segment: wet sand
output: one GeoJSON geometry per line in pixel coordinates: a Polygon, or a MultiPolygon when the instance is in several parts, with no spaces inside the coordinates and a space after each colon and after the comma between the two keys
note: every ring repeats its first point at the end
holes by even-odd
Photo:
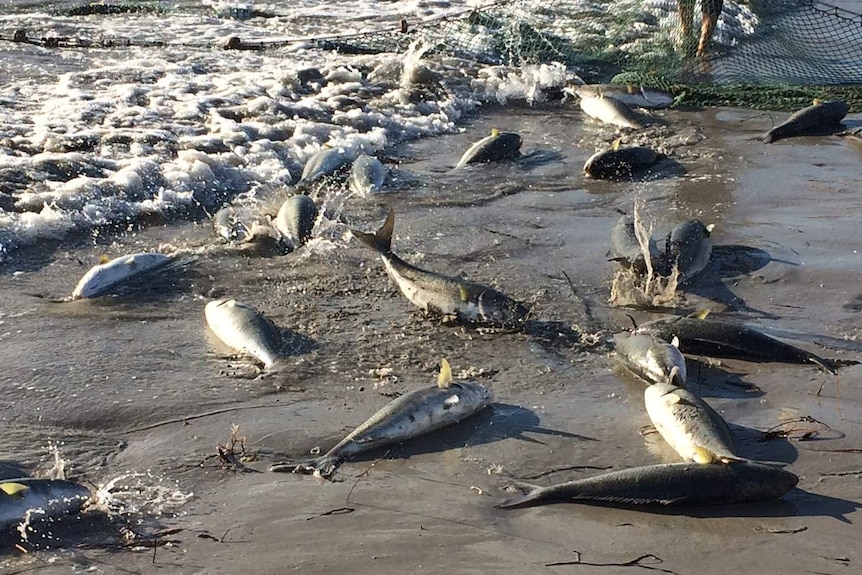
{"type": "MultiPolygon", "coordinates": [[[[687,289],[685,309],[706,308],[786,336],[826,357],[858,359],[861,257],[857,231],[859,147],[839,137],[799,138],[766,145],[752,139],[770,127],[770,119],[744,110],[668,111],[631,144],[651,141],[675,158],[687,173],[647,182],[618,183],[587,181],[579,173],[585,159],[615,134],[582,119],[578,110],[491,109],[467,123],[463,134],[415,142],[395,150],[403,169],[427,179],[419,188],[346,203],[345,219],[364,230],[376,229],[391,205],[397,211],[394,251],[423,267],[488,283],[533,306],[533,322],[527,333],[498,333],[424,319],[391,285],[376,254],[352,242],[271,258],[225,255],[202,258],[163,293],[63,305],[45,299],[65,295],[98,254],[136,251],[163,243],[185,246],[211,241],[207,223],[153,227],[94,246],[65,244],[49,254],[26,253],[0,278],[5,304],[2,384],[7,391],[3,414],[13,436],[0,459],[37,467],[46,438],[61,438],[75,475],[97,483],[131,470],[148,470],[195,494],[189,502],[158,517],[143,513],[142,534],[175,527],[171,545],[136,552],[98,547],[117,540],[117,520],[99,519],[68,529],[60,550],[0,555],[3,572],[61,573],[92,567],[95,572],[256,573],[401,573],[630,572],[623,564],[649,554],[644,564],[673,573],[843,573],[861,561],[855,511],[862,503],[859,453],[836,451],[862,449],[862,366],[843,368],[838,379],[808,366],[727,361],[690,364],[691,385],[735,427],[745,457],[785,462],[801,481],[781,502],[720,508],[662,511],[563,504],[516,511],[495,510],[509,477],[546,485],[618,468],[676,460],[658,437],[638,434],[647,423],[640,382],[618,368],[601,340],[623,328],[656,315],[607,308],[614,263],[604,260],[617,208],[630,211],[635,196],[645,201],[644,212],[660,232],[691,216],[715,224],[716,256],[708,272],[687,289]],[[391,399],[385,395],[432,384],[441,357],[495,390],[496,404],[462,425],[342,466],[336,483],[266,472],[270,460],[304,457],[316,445],[325,449],[391,399]],[[207,299],[227,295],[251,303],[293,334],[293,372],[263,382],[238,378],[204,329],[203,307],[207,299]],[[522,133],[525,152],[556,161],[470,168],[467,176],[448,171],[468,145],[493,127],[522,133]],[[258,456],[242,470],[224,470],[215,457],[217,444],[227,443],[233,424],[258,456]],[[791,438],[762,441],[762,431],[803,416],[833,428],[798,442],[813,423],[800,423],[791,438]],[[545,566],[577,559],[600,567],[545,566]],[[573,278],[574,297],[561,272],[573,278]]],[[[661,168],[677,174],[672,161],[661,168]]]]}

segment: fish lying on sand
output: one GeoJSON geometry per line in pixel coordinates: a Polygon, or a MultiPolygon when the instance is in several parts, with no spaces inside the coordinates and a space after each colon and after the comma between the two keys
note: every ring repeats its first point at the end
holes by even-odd
{"type": "Polygon", "coordinates": [[[661,90],[644,86],[607,84],[600,84],[588,85],[567,86],[564,91],[582,98],[609,96],[631,107],[654,110],[669,108],[674,102],[674,97],[671,93],[661,90]]]}
{"type": "Polygon", "coordinates": [[[644,393],[644,400],[647,413],[656,429],[664,439],[684,460],[704,464],[736,460],[735,445],[733,434],[722,417],[704,401],[689,391],[668,381],[647,387],[644,393]]]}
{"type": "Polygon", "coordinates": [[[859,363],[852,360],[832,360],[823,358],[813,353],[793,346],[739,324],[688,316],[682,316],[648,322],[640,325],[634,333],[650,333],[666,341],[678,338],[680,351],[686,354],[739,359],[756,362],[811,363],[832,374],[837,374],[837,366],[859,363]]]}
{"type": "Polygon", "coordinates": [[[493,288],[456,277],[450,277],[416,267],[404,261],[391,251],[391,242],[394,226],[395,210],[390,210],[387,219],[375,234],[352,230],[352,234],[364,244],[379,253],[390,276],[404,296],[415,305],[428,312],[443,316],[453,316],[460,320],[498,326],[512,326],[522,323],[529,313],[528,308],[493,288]]]}
{"type": "Polygon", "coordinates": [[[784,122],[774,127],[765,134],[759,138],[766,143],[772,143],[778,140],[789,137],[821,134],[825,130],[836,127],[850,110],[848,104],[842,101],[831,101],[823,102],[815,99],[813,104],[794,113],[784,122]]]}
{"type": "Polygon", "coordinates": [[[649,383],[655,384],[671,380],[681,387],[685,385],[687,377],[686,363],[684,357],[678,348],[678,341],[667,342],[651,334],[634,334],[630,332],[625,332],[614,335],[615,350],[619,358],[627,368],[649,383]]]}
{"type": "Polygon", "coordinates": [[[276,229],[291,243],[295,249],[303,245],[311,238],[313,229],[319,213],[317,205],[308,195],[298,194],[288,197],[283,203],[276,217],[275,224],[276,229]]]}
{"type": "Polygon", "coordinates": [[[348,148],[340,147],[324,147],[309,158],[304,167],[301,178],[296,186],[303,186],[314,182],[325,176],[329,176],[340,168],[352,162],[355,156],[355,151],[348,148]]]}
{"type": "Polygon", "coordinates": [[[602,504],[679,506],[689,507],[722,505],[778,499],[798,484],[798,476],[783,469],[751,462],[735,461],[725,464],[673,463],[625,469],[547,487],[530,486],[531,490],[524,495],[501,503],[496,507],[508,509],[563,502],[602,504]]]}
{"type": "MultiPolygon", "coordinates": [[[[646,259],[637,236],[634,217],[630,215],[622,215],[612,228],[611,239],[611,246],[606,255],[610,260],[616,261],[625,267],[633,268],[638,274],[643,275],[647,273],[646,259]]],[[[649,237],[648,248],[652,270],[657,270],[661,258],[657,245],[653,239],[649,237]]]]}
{"type": "Polygon", "coordinates": [[[605,124],[610,124],[625,128],[639,129],[643,126],[638,116],[633,112],[629,106],[620,101],[608,96],[593,96],[580,99],[580,106],[584,113],[593,118],[605,124]]]}
{"type": "Polygon", "coordinates": [[[493,400],[493,392],[477,383],[466,381],[454,381],[448,362],[443,359],[436,387],[413,390],[391,401],[362,424],[321,457],[304,462],[292,463],[276,463],[270,467],[270,471],[281,472],[309,473],[329,478],[343,461],[359,453],[402,442],[438,429],[458,423],[488,406],[493,400]]]}
{"type": "Polygon", "coordinates": [[[489,135],[475,143],[463,154],[456,167],[461,167],[468,164],[493,162],[517,159],[520,155],[520,148],[523,142],[519,134],[508,132],[501,132],[495,128],[489,135]]]}
{"type": "Polygon", "coordinates": [[[365,196],[379,192],[382,188],[387,175],[387,168],[375,157],[364,154],[361,154],[353,161],[348,182],[349,188],[357,194],[361,196],[365,196]]]}
{"type": "Polygon", "coordinates": [[[91,298],[105,295],[133,277],[162,267],[172,261],[172,257],[158,253],[138,253],[130,255],[122,256],[109,261],[105,257],[100,264],[93,267],[80,279],[72,294],[73,299],[91,298]]]}
{"type": "Polygon", "coordinates": [[[219,299],[208,303],[205,308],[205,317],[208,325],[214,334],[230,348],[253,357],[260,361],[268,371],[279,365],[281,358],[279,354],[283,343],[281,333],[272,322],[252,307],[232,299],[219,299]]]}
{"type": "Polygon", "coordinates": [[[55,518],[78,513],[91,496],[89,489],[71,481],[30,478],[0,480],[0,528],[5,528],[25,520],[28,510],[40,510],[40,515],[55,518]]]}
{"type": "Polygon", "coordinates": [[[596,179],[619,180],[630,179],[640,172],[658,163],[665,156],[647,147],[621,147],[618,139],[611,149],[597,152],[588,158],[583,169],[585,174],[596,179]]]}
{"type": "Polygon", "coordinates": [[[709,263],[712,251],[712,246],[710,238],[710,234],[714,227],[713,223],[707,226],[698,220],[689,220],[674,227],[672,231],[667,235],[666,240],[665,258],[668,266],[676,265],[679,273],[679,282],[689,281],[704,270],[709,263]]]}

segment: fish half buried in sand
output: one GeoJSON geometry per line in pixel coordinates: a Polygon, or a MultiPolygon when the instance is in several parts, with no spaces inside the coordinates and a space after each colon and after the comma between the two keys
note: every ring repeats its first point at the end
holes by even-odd
{"type": "Polygon", "coordinates": [[[93,298],[108,294],[123,283],[140,274],[161,268],[172,261],[172,257],[158,253],[137,253],[116,258],[108,261],[104,261],[90,269],[79,281],[72,293],[72,299],[93,298]]]}
{"type": "Polygon", "coordinates": [[[28,510],[39,510],[39,515],[54,518],[78,513],[91,496],[89,489],[72,481],[29,478],[0,480],[0,528],[5,528],[25,520],[28,510]]]}
{"type": "Polygon", "coordinates": [[[214,334],[227,346],[237,351],[255,358],[263,364],[268,371],[277,366],[281,359],[279,354],[283,343],[281,333],[272,322],[252,307],[232,299],[220,299],[208,303],[205,308],[205,317],[208,325],[214,334]]]}
{"type": "Polygon", "coordinates": [[[364,154],[361,154],[353,161],[348,181],[349,189],[361,196],[367,196],[379,192],[383,187],[388,171],[386,167],[375,157],[364,154]]]}
{"type": "Polygon", "coordinates": [[[628,332],[624,332],[614,335],[615,350],[619,358],[628,369],[649,383],[654,384],[671,380],[681,387],[685,385],[687,377],[686,363],[683,355],[678,348],[678,340],[669,343],[651,334],[636,334],[628,332]]]}
{"type": "Polygon", "coordinates": [[[519,134],[508,132],[501,132],[496,129],[492,129],[491,134],[473,144],[463,155],[457,164],[456,168],[475,163],[486,163],[517,159],[520,155],[520,148],[523,142],[519,134]]]}
{"type": "Polygon", "coordinates": [[[709,263],[712,252],[712,246],[710,238],[711,231],[715,228],[713,224],[705,225],[698,220],[689,220],[676,226],[666,237],[665,257],[668,266],[676,265],[679,273],[679,282],[685,282],[689,281],[704,270],[709,263]]]}
{"type": "Polygon", "coordinates": [[[308,195],[298,194],[288,197],[283,203],[276,217],[275,224],[276,229],[291,243],[295,249],[305,244],[311,237],[313,229],[319,213],[318,207],[308,195]]]}
{"type": "Polygon", "coordinates": [[[404,261],[391,251],[391,242],[394,226],[395,210],[390,210],[387,219],[375,234],[352,230],[352,234],[364,244],[380,254],[389,275],[405,297],[415,305],[428,312],[444,316],[453,316],[460,320],[488,325],[509,327],[522,323],[530,312],[526,306],[487,286],[421,269],[404,261]]]}
{"type": "Polygon", "coordinates": [[[666,156],[649,148],[643,147],[621,147],[619,138],[613,145],[611,149],[598,152],[592,155],[586,162],[583,169],[585,174],[595,179],[618,180],[630,179],[640,172],[655,165],[666,156]]]}
{"type": "Polygon", "coordinates": [[[837,374],[837,365],[849,365],[859,363],[852,360],[831,360],[823,358],[811,352],[795,347],[740,324],[709,320],[696,317],[685,316],[656,320],[643,324],[636,329],[634,333],[649,333],[667,341],[678,337],[680,351],[685,354],[738,359],[755,362],[777,362],[802,364],[811,363],[832,374],[837,374]]]}
{"type": "Polygon", "coordinates": [[[605,84],[597,84],[593,85],[586,85],[568,86],[563,90],[570,94],[574,94],[581,98],[609,96],[631,107],[653,110],[669,108],[674,102],[674,97],[671,93],[658,89],[630,84],[625,85],[605,84]]]}
{"type": "Polygon", "coordinates": [[[647,387],[644,393],[644,399],[646,410],[655,428],[668,444],[686,461],[704,464],[737,460],[733,435],[723,418],[705,402],[691,392],[668,381],[647,387]]]}
{"type": "Polygon", "coordinates": [[[725,505],[778,499],[797,485],[798,477],[792,473],[782,469],[752,462],[735,461],[725,464],[678,463],[653,465],[615,471],[565,483],[544,487],[533,486],[525,495],[501,503],[496,507],[508,509],[563,502],[573,503],[691,507],[725,505]]]}
{"type": "Polygon", "coordinates": [[[321,457],[306,462],[294,463],[276,463],[270,467],[270,471],[281,472],[308,473],[330,478],[341,462],[356,454],[402,442],[444,427],[458,423],[488,406],[493,400],[492,392],[478,383],[453,381],[449,362],[443,359],[436,387],[413,390],[391,401],[321,457]]]}
{"type": "Polygon", "coordinates": [[[784,122],[774,127],[758,139],[768,143],[772,143],[778,140],[789,137],[821,134],[826,130],[837,127],[850,110],[848,104],[842,101],[836,101],[822,102],[815,99],[813,104],[794,113],[784,122]]]}
{"type": "Polygon", "coordinates": [[[641,121],[628,105],[609,96],[593,96],[580,99],[580,106],[584,113],[593,118],[603,123],[615,125],[619,127],[637,129],[642,127],[641,121]]]}

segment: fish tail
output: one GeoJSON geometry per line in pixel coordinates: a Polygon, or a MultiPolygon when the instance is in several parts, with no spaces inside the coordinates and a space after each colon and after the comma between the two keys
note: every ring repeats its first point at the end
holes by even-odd
{"type": "Polygon", "coordinates": [[[543,487],[516,481],[511,482],[510,487],[514,487],[525,492],[520,496],[506,500],[496,505],[495,508],[502,509],[511,509],[524,508],[532,506],[543,500],[543,487]]]}
{"type": "Polygon", "coordinates": [[[281,462],[272,464],[269,469],[272,472],[279,472],[294,473],[319,476],[325,479],[330,478],[335,472],[340,462],[339,458],[329,455],[325,455],[321,457],[303,461],[285,462],[281,462]]]}
{"type": "Polygon", "coordinates": [[[819,366],[823,370],[833,375],[838,375],[838,372],[836,363],[830,360],[816,356],[812,355],[809,359],[811,362],[819,366]]]}
{"type": "Polygon", "coordinates": [[[367,246],[381,253],[385,254],[391,252],[391,240],[394,228],[394,217],[395,219],[394,209],[390,209],[388,216],[382,226],[373,234],[351,229],[351,234],[367,246]]]}

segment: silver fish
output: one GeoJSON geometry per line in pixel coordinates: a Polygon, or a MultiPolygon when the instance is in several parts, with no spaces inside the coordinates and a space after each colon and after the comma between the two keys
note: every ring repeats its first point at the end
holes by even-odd
{"type": "Polygon", "coordinates": [[[609,96],[594,96],[580,99],[580,106],[584,113],[593,118],[603,123],[610,124],[625,128],[637,129],[642,127],[639,117],[633,112],[629,106],[609,96]]]}
{"type": "Polygon", "coordinates": [[[670,382],[663,382],[647,387],[644,393],[644,400],[647,413],[656,429],[664,439],[684,460],[699,463],[710,463],[737,459],[733,434],[722,417],[704,401],[689,391],[679,387],[670,382]]]}
{"type": "Polygon", "coordinates": [[[394,210],[390,210],[387,219],[375,234],[352,230],[353,236],[380,254],[389,275],[406,298],[422,309],[442,316],[454,316],[461,320],[499,326],[511,326],[519,324],[525,320],[529,312],[526,306],[487,286],[421,269],[404,261],[391,251],[391,240],[394,227],[394,210]]]}
{"type": "Polygon", "coordinates": [[[89,489],[72,481],[29,478],[0,480],[0,526],[7,527],[25,520],[28,510],[40,510],[40,515],[54,518],[78,513],[91,496],[89,489]]]}
{"type": "Polygon", "coordinates": [[[366,196],[380,191],[382,188],[387,175],[387,169],[377,158],[364,154],[360,154],[353,162],[348,182],[350,189],[361,196],[366,196]]]}
{"type": "Polygon", "coordinates": [[[678,386],[684,386],[687,378],[687,372],[685,358],[676,346],[650,334],[635,334],[628,332],[624,332],[614,335],[615,349],[617,355],[627,368],[648,382],[655,384],[667,381],[670,377],[678,386]]]}
{"type": "Polygon", "coordinates": [[[722,505],[778,499],[798,484],[798,477],[783,469],[755,463],[738,461],[725,464],[706,465],[694,463],[661,464],[625,469],[547,487],[534,487],[524,495],[501,503],[496,507],[508,509],[563,502],[606,504],[677,506],[695,507],[700,506],[722,505]]]}
{"type": "Polygon", "coordinates": [[[492,129],[491,134],[471,145],[458,162],[456,168],[475,163],[486,163],[516,159],[520,156],[520,148],[523,142],[519,134],[508,132],[501,132],[496,129],[492,129]]]}
{"type": "Polygon", "coordinates": [[[283,343],[280,332],[273,323],[252,307],[232,299],[220,299],[208,303],[205,308],[205,317],[208,325],[214,334],[229,347],[259,360],[268,370],[276,366],[280,359],[279,353],[283,343]]]}
{"type": "Polygon", "coordinates": [[[794,363],[798,364],[813,363],[829,373],[836,374],[838,365],[851,365],[859,362],[851,360],[838,360],[826,359],[806,350],[795,347],[741,324],[694,317],[682,317],[678,316],[644,323],[636,329],[636,333],[650,333],[666,341],[678,338],[680,351],[687,354],[715,357],[735,358],[749,361],[794,363]]]}
{"type": "Polygon", "coordinates": [[[341,463],[353,455],[404,441],[459,422],[487,407],[494,399],[490,390],[475,382],[453,382],[450,366],[444,358],[436,387],[413,390],[390,402],[362,424],[321,457],[306,462],[273,464],[269,470],[277,472],[311,473],[329,478],[341,463]]]}
{"type": "Polygon", "coordinates": [[[774,127],[759,138],[766,143],[771,143],[781,139],[794,136],[815,135],[823,132],[823,130],[836,127],[850,110],[848,104],[842,101],[821,102],[815,99],[815,103],[792,114],[786,121],[774,127]]]}
{"type": "Polygon", "coordinates": [[[313,228],[317,219],[319,212],[317,205],[308,195],[298,194],[288,197],[283,203],[276,217],[275,224],[276,229],[296,247],[303,245],[311,238],[313,228]]]}
{"type": "Polygon", "coordinates": [[[109,293],[114,289],[131,278],[139,274],[157,269],[172,261],[172,257],[158,253],[138,253],[130,255],[122,256],[95,266],[88,271],[79,281],[72,293],[72,299],[91,298],[101,296],[109,293]]]}
{"type": "Polygon", "coordinates": [[[351,162],[354,158],[355,152],[347,148],[340,147],[336,148],[325,147],[309,158],[304,167],[301,178],[296,186],[306,185],[331,174],[343,166],[351,162]]]}
{"type": "Polygon", "coordinates": [[[675,264],[679,272],[679,282],[687,282],[703,271],[709,263],[711,257],[712,249],[710,234],[714,227],[713,223],[707,226],[698,220],[689,220],[676,226],[666,237],[666,254],[667,264],[671,266],[675,264]]]}
{"type": "Polygon", "coordinates": [[[674,103],[674,96],[669,92],[644,86],[604,84],[596,85],[581,85],[564,88],[566,92],[576,95],[581,98],[604,96],[609,96],[629,106],[652,110],[669,108],[674,103]]]}

